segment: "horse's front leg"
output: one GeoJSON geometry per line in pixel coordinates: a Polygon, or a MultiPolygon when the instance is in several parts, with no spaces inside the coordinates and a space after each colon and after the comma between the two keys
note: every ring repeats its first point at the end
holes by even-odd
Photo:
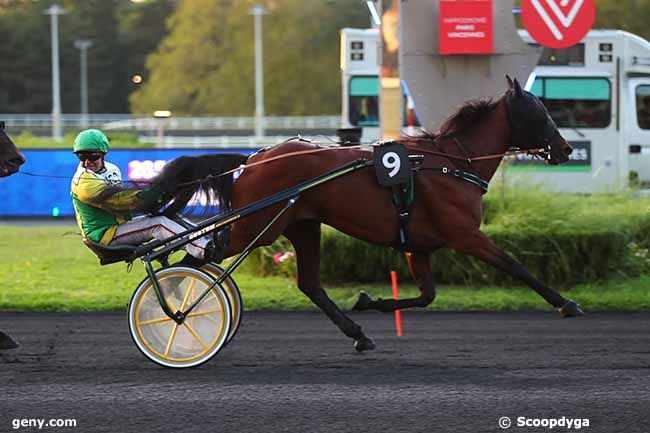
{"type": "Polygon", "coordinates": [[[393,299],[385,299],[372,300],[370,296],[364,292],[360,293],[359,298],[353,309],[358,311],[369,310],[375,310],[383,312],[391,312],[400,309],[419,307],[425,307],[431,303],[435,298],[436,293],[432,270],[430,264],[430,253],[407,253],[407,259],[411,273],[421,292],[420,296],[413,298],[401,299],[397,300],[393,299]]]}
{"type": "Polygon", "coordinates": [[[533,276],[530,273],[524,266],[495,245],[493,241],[480,231],[476,231],[473,235],[466,239],[461,243],[450,243],[450,247],[458,251],[475,257],[505,272],[515,278],[526,283],[528,285],[551,305],[559,310],[563,317],[573,317],[585,315],[577,302],[564,298],[560,294],[544,285],[533,276]]]}
{"type": "Polygon", "coordinates": [[[298,275],[298,288],[334,322],[344,334],[354,340],[354,347],[359,352],[376,348],[374,342],[362,332],[361,326],[349,318],[327,295],[320,285],[320,221],[300,221],[291,223],[285,230],[284,234],[293,245],[296,252],[298,275]]]}

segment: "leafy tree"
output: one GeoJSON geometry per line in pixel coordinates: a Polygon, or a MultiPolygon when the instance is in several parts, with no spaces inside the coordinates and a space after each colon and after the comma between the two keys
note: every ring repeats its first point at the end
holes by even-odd
{"type": "Polygon", "coordinates": [[[646,39],[650,39],[650,30],[647,24],[647,18],[650,11],[650,0],[627,0],[623,2],[616,0],[597,0],[597,16],[595,26],[597,28],[622,29],[636,34],[646,39]]]}
{"type": "MultiPolygon", "coordinates": [[[[251,0],[188,0],[181,2],[168,22],[170,33],[147,62],[149,81],[131,96],[132,111],[146,113],[159,109],[169,109],[178,114],[252,115],[254,108],[254,63],[253,18],[248,12],[255,2],[251,0]]],[[[364,3],[345,0],[268,0],[263,3],[269,12],[263,19],[264,38],[265,107],[268,114],[283,115],[335,113],[340,111],[339,28],[346,26],[367,27],[369,20],[364,3]]]]}
{"type": "MultiPolygon", "coordinates": [[[[89,107],[90,112],[128,112],[128,94],[133,88],[130,79],[134,70],[142,70],[145,56],[154,48],[165,33],[164,18],[174,8],[175,0],[161,0],[135,5],[128,0],[62,0],[61,4],[67,12],[59,18],[59,42],[62,112],[73,113],[80,111],[80,51],[74,47],[74,41],[81,38],[89,39],[94,43],[88,51],[89,107]]],[[[0,0],[0,59],[0,112],[50,112],[52,108],[51,93],[51,62],[50,18],[42,13],[51,5],[52,0],[0,0]]]]}
{"type": "Polygon", "coordinates": [[[51,76],[49,60],[50,56],[49,45],[49,23],[41,12],[46,8],[43,2],[14,1],[4,3],[0,13],[0,51],[0,108],[0,112],[46,112],[51,111],[51,76]],[[39,9],[39,16],[34,13],[35,9],[39,9]]]}
{"type": "Polygon", "coordinates": [[[147,56],[156,50],[160,42],[167,34],[166,20],[172,14],[178,0],[156,0],[138,3],[127,2],[121,6],[118,12],[118,21],[126,58],[125,70],[128,76],[129,93],[138,89],[140,83],[134,83],[131,79],[136,75],[140,75],[145,82],[148,78],[145,73],[145,64],[147,56]]]}

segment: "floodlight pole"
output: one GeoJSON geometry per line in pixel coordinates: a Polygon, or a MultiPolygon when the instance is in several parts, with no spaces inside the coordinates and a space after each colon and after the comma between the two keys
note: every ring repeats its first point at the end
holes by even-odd
{"type": "Polygon", "coordinates": [[[92,41],[88,40],[80,39],[74,42],[75,47],[80,50],[80,75],[81,79],[80,82],[81,114],[81,125],[83,128],[87,128],[89,124],[88,117],[88,90],[87,67],[87,51],[92,45],[92,41]]]}
{"type": "Polygon", "coordinates": [[[262,26],[262,18],[267,12],[264,6],[258,4],[250,9],[250,14],[254,16],[255,50],[255,99],[256,103],[255,108],[255,134],[258,138],[264,136],[264,97],[263,74],[263,49],[262,26]]]}
{"type": "Polygon", "coordinates": [[[66,11],[57,4],[53,4],[51,7],[44,11],[44,14],[50,15],[51,27],[51,49],[52,71],[52,98],[53,102],[52,115],[52,131],[53,139],[58,142],[62,141],[61,112],[60,84],[59,65],[59,47],[58,24],[58,16],[64,14],[66,11]]]}

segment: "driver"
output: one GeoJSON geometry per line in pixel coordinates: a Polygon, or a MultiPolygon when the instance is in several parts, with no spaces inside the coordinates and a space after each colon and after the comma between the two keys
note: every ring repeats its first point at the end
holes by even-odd
{"type": "MultiPolygon", "coordinates": [[[[186,230],[183,226],[164,216],[141,216],[131,219],[131,211],[148,207],[152,204],[162,204],[168,200],[162,192],[156,190],[155,185],[148,189],[130,189],[122,187],[121,172],[117,166],[104,160],[109,150],[109,141],[102,131],[95,129],[87,129],[78,134],[74,141],[73,150],[80,162],[71,184],[71,193],[76,219],[84,238],[103,245],[139,245],[153,239],[163,240],[186,230]]],[[[212,242],[204,237],[195,240],[185,246],[188,255],[182,261],[187,264],[200,265],[211,259],[214,249],[212,242]]]]}

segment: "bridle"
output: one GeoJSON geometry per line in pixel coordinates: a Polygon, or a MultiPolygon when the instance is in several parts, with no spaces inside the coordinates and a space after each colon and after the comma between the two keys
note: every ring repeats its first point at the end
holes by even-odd
{"type": "MultiPolygon", "coordinates": [[[[506,95],[506,111],[511,130],[511,142],[516,143],[524,143],[528,142],[543,143],[540,147],[524,149],[519,146],[513,146],[508,151],[500,153],[477,156],[471,156],[459,138],[456,132],[452,132],[447,134],[435,135],[428,134],[420,138],[429,141],[439,150],[439,143],[444,140],[452,140],[456,145],[463,155],[462,156],[438,150],[422,149],[420,146],[414,149],[418,152],[442,157],[447,159],[464,162],[470,165],[476,161],[499,159],[509,156],[521,154],[526,154],[539,159],[551,160],[551,144],[560,133],[557,129],[552,127],[552,123],[548,122],[545,125],[541,137],[537,136],[531,137],[529,128],[518,119],[513,111],[506,95]]],[[[404,144],[408,147],[414,147],[404,144]]]]}

